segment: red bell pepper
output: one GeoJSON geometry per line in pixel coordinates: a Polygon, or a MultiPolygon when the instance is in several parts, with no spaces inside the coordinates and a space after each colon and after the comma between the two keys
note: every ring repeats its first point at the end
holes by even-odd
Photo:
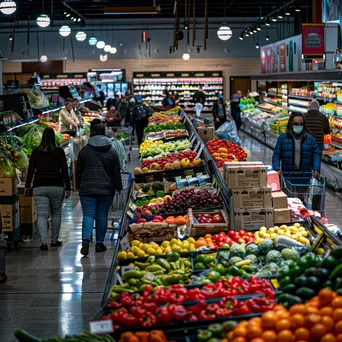
{"type": "MultiPolygon", "coordinates": [[[[246,305],[243,305],[243,306],[239,308],[236,312],[236,315],[240,316],[245,315],[247,315],[251,313],[251,312],[250,308],[246,305]]],[[[235,315],[235,312],[234,313],[235,315]]]]}
{"type": "Polygon", "coordinates": [[[193,289],[188,290],[187,295],[187,299],[190,300],[201,300],[206,298],[199,288],[195,288],[193,289]]]}
{"type": "Polygon", "coordinates": [[[125,313],[125,314],[121,316],[119,320],[120,320],[120,325],[123,327],[134,327],[137,323],[137,318],[132,315],[128,313],[125,313]]]}
{"type": "Polygon", "coordinates": [[[155,313],[158,307],[156,303],[153,303],[143,302],[141,305],[142,308],[149,312],[155,313]]]}
{"type": "Polygon", "coordinates": [[[220,303],[219,302],[221,308],[223,308],[232,309],[236,307],[238,303],[238,300],[236,298],[232,297],[228,297],[221,300],[220,303]]]}
{"type": "Polygon", "coordinates": [[[157,320],[156,319],[155,315],[150,312],[146,312],[144,316],[139,318],[138,320],[139,324],[143,327],[150,327],[156,325],[157,320]]]}
{"type": "Polygon", "coordinates": [[[216,317],[215,313],[211,313],[211,312],[206,310],[202,310],[199,314],[198,316],[199,320],[211,320],[216,318],[216,317]]]}
{"type": "Polygon", "coordinates": [[[135,317],[138,318],[143,316],[146,312],[146,310],[140,307],[136,306],[133,306],[129,308],[129,313],[135,317]]]}
{"type": "Polygon", "coordinates": [[[156,311],[156,318],[158,323],[161,324],[165,324],[170,322],[172,318],[172,316],[170,312],[168,307],[167,306],[165,307],[159,307],[156,311]]]}
{"type": "Polygon", "coordinates": [[[180,305],[177,305],[173,308],[172,312],[172,316],[174,320],[179,321],[183,321],[187,319],[189,315],[188,311],[186,310],[184,306],[180,305]]]}

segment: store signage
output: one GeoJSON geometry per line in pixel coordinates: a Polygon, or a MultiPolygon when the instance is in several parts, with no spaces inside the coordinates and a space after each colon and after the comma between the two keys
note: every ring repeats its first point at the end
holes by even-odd
{"type": "Polygon", "coordinates": [[[302,26],[302,52],[303,56],[316,56],[321,55],[321,56],[325,54],[324,43],[324,23],[303,23],[302,26]]]}
{"type": "Polygon", "coordinates": [[[40,77],[42,79],[78,79],[87,78],[86,73],[68,73],[66,74],[41,74],[40,77]]]}
{"type": "Polygon", "coordinates": [[[114,331],[113,324],[112,320],[111,320],[107,319],[109,320],[94,321],[89,323],[90,328],[90,332],[93,334],[104,334],[113,333],[114,331]]]}
{"type": "Polygon", "coordinates": [[[147,73],[135,72],[133,74],[133,78],[142,78],[157,77],[164,78],[185,77],[222,77],[223,75],[222,71],[217,71],[213,72],[209,71],[205,71],[201,72],[174,72],[176,73],[160,72],[156,73],[152,72],[153,73],[145,72],[147,73]]]}
{"type": "Polygon", "coordinates": [[[285,72],[286,70],[286,45],[287,44],[283,43],[281,44],[280,45],[280,72],[285,72]]]}

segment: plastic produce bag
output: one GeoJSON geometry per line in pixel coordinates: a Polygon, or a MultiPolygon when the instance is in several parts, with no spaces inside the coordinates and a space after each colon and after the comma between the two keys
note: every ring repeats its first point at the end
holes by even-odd
{"type": "Polygon", "coordinates": [[[241,146],[241,142],[237,132],[235,121],[230,121],[232,122],[226,122],[215,131],[215,135],[220,139],[223,140],[229,140],[233,143],[238,145],[241,146]]]}

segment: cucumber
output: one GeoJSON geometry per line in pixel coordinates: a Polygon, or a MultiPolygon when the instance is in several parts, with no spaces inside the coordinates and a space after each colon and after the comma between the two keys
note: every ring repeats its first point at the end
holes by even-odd
{"type": "Polygon", "coordinates": [[[340,246],[335,248],[331,251],[330,255],[337,259],[338,259],[342,258],[342,246],[340,246]]]}
{"type": "Polygon", "coordinates": [[[287,284],[289,285],[285,285],[282,289],[282,290],[284,293],[295,294],[297,287],[295,284],[287,284]]]}
{"type": "Polygon", "coordinates": [[[25,331],[21,330],[15,330],[14,333],[15,337],[21,342],[42,342],[42,340],[30,334],[25,331]]]}
{"type": "Polygon", "coordinates": [[[296,295],[304,300],[308,300],[315,296],[316,292],[312,289],[308,287],[301,287],[296,291],[296,295]]]}

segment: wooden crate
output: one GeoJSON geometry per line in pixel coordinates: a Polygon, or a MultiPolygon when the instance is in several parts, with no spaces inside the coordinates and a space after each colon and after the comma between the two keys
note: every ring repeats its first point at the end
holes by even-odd
{"type": "Polygon", "coordinates": [[[160,242],[166,240],[170,240],[173,238],[177,238],[177,225],[171,225],[164,223],[154,224],[148,222],[144,224],[131,224],[129,227],[129,240],[130,244],[133,240],[138,240],[144,243],[148,243],[153,241],[160,242]]]}

